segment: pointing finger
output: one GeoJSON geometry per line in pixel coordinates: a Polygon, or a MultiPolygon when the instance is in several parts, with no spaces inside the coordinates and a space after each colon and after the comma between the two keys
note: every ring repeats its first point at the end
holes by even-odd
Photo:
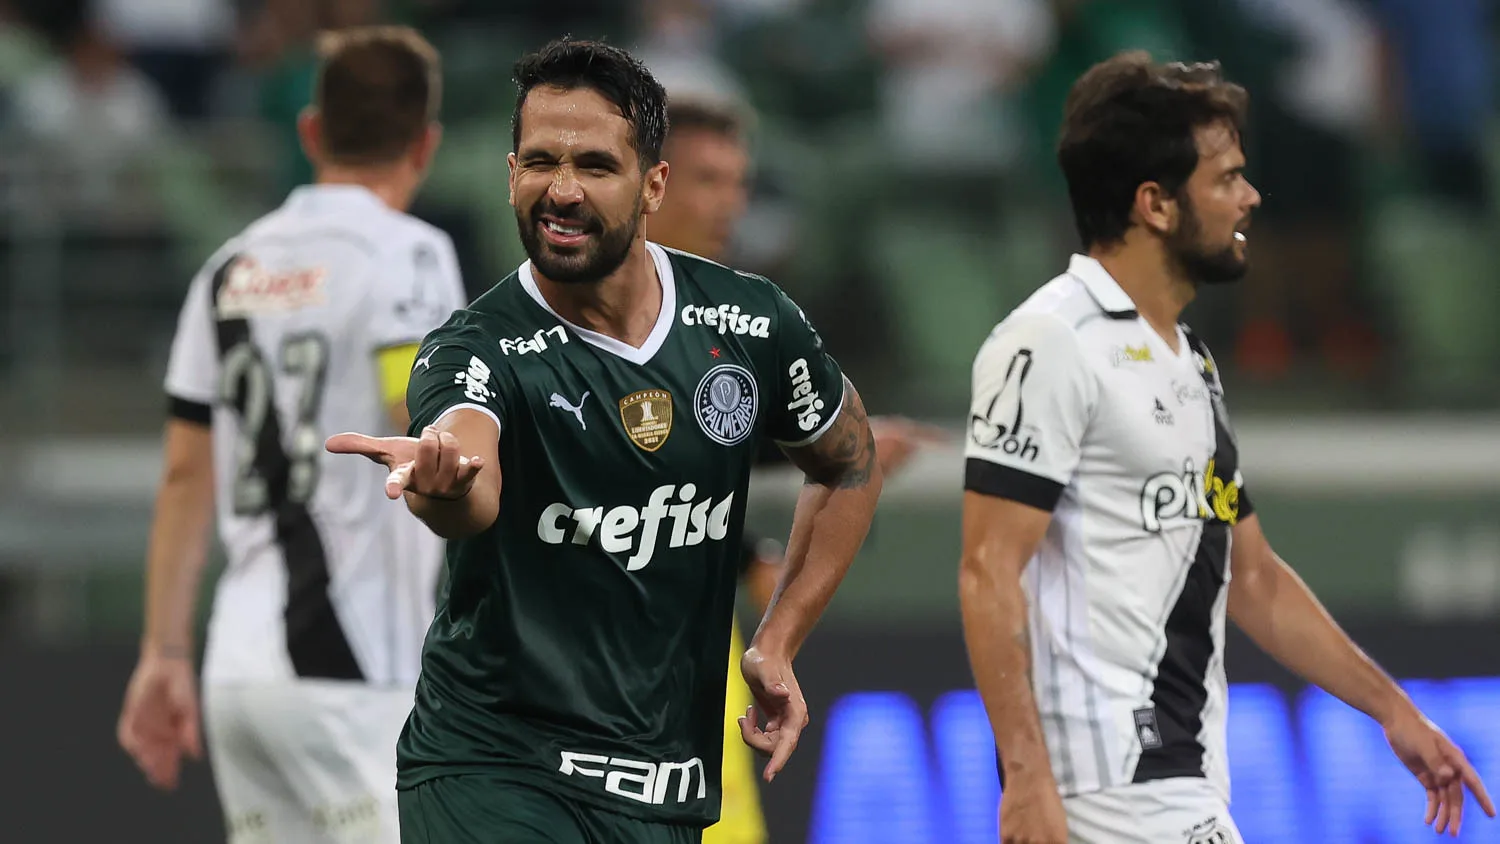
{"type": "Polygon", "coordinates": [[[353,454],[362,455],[378,462],[384,462],[383,458],[390,454],[384,439],[353,432],[334,434],[325,441],[325,448],[328,452],[338,454],[353,454]]]}

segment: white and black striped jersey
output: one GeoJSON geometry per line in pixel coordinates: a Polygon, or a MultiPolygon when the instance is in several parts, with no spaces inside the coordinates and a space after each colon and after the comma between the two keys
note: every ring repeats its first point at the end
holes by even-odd
{"type": "Polygon", "coordinates": [[[1231,526],[1251,512],[1213,358],[1199,339],[1179,325],[1176,352],[1137,314],[1132,301],[1097,260],[1075,254],[1066,273],[1044,285],[994,329],[975,357],[964,488],[1052,511],[1052,521],[1022,578],[1029,612],[1033,688],[1055,775],[1064,796],[1168,777],[1206,777],[1229,798],[1225,751],[1226,686],[1223,653],[1231,526]]]}
{"type": "Polygon", "coordinates": [[[322,446],[327,436],[342,431],[395,433],[382,396],[377,354],[382,349],[418,342],[465,302],[453,244],[439,229],[390,208],[362,186],[301,186],[280,206],[227,243],[192,281],[181,312],[164,384],[175,415],[212,423],[217,521],[228,562],[217,587],[207,638],[204,674],[206,682],[313,678],[363,680],[376,685],[414,685],[423,635],[432,615],[443,544],[409,513],[403,501],[388,501],[382,488],[386,470],[367,460],[329,455],[322,446]]]}

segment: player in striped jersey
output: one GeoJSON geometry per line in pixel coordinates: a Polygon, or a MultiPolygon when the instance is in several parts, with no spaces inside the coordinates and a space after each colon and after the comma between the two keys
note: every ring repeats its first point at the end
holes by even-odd
{"type": "Polygon", "coordinates": [[[1469,787],[1486,813],[1495,814],[1482,783],[1464,755],[1340,629],[1267,541],[1247,491],[1217,369],[1205,345],[1177,320],[1201,285],[1235,281],[1247,271],[1246,226],[1261,197],[1246,179],[1240,139],[1247,94],[1221,78],[1216,65],[1160,65],[1135,52],[1099,64],[1078,80],[1066,103],[1059,155],[1085,251],[997,326],[976,356],[966,465],[961,596],[970,659],[997,740],[1004,788],[999,822],[1003,843],[1240,844],[1240,834],[1230,817],[1225,735],[1227,692],[1223,656],[1226,617],[1288,668],[1380,722],[1395,753],[1428,791],[1426,822],[1456,835],[1469,787]]]}
{"type": "Polygon", "coordinates": [[[401,431],[407,423],[404,396],[420,340],[465,302],[454,250],[446,235],[406,213],[438,146],[439,60],[433,48],[408,28],[370,28],[340,32],[325,38],[313,105],[298,126],[318,178],[222,247],[189,286],[165,378],[170,410],[165,436],[166,467],[158,495],[148,555],[146,618],[139,663],[126,693],[117,739],[155,786],[174,787],[183,756],[202,754],[191,620],[213,516],[228,559],[217,585],[203,665],[203,716],[230,842],[395,841],[395,744],[412,702],[423,636],[432,617],[443,542],[379,489],[380,468],[328,456],[321,445],[330,432],[351,428],[401,431]]]}

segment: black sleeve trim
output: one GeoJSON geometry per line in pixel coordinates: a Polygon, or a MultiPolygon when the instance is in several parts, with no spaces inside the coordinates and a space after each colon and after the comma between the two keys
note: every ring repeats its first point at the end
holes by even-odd
{"type": "Polygon", "coordinates": [[[1063,484],[1022,470],[973,457],[966,459],[964,485],[965,490],[1012,500],[1049,512],[1054,510],[1065,488],[1063,484]]]}
{"type": "Polygon", "coordinates": [[[192,401],[175,396],[168,395],[168,413],[171,418],[183,421],[207,426],[211,425],[212,417],[212,405],[192,401]]]}

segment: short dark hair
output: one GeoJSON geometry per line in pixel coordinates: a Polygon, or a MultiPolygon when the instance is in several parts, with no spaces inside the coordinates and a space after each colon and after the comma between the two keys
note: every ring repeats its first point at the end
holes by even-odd
{"type": "Polygon", "coordinates": [[[643,171],[660,162],[662,145],[668,130],[667,97],[664,88],[640,61],[624,50],[601,42],[564,38],[553,41],[518,61],[514,69],[517,97],[512,118],[513,151],[519,148],[522,108],[530,92],[537,87],[555,87],[567,90],[586,88],[597,92],[617,108],[632,128],[631,145],[637,154],[643,171]]]}
{"type": "Polygon", "coordinates": [[[672,97],[669,101],[667,113],[671,132],[675,133],[694,130],[707,132],[737,141],[743,141],[749,129],[751,121],[747,111],[734,102],[726,99],[715,99],[699,96],[672,97]]]}
{"type": "Polygon", "coordinates": [[[439,115],[441,95],[441,71],[439,53],[417,31],[405,26],[370,26],[326,32],[318,40],[319,65],[313,100],[322,117],[324,151],[333,162],[355,165],[384,164],[400,158],[439,115]]]}
{"type": "Polygon", "coordinates": [[[1199,162],[1195,130],[1222,121],[1239,137],[1245,123],[1248,95],[1244,88],[1223,79],[1218,62],[1188,65],[1155,63],[1146,52],[1130,51],[1098,63],[1076,81],[1066,100],[1057,154],[1067,185],[1078,233],[1085,248],[1121,241],[1129,227],[1135,195],[1142,182],[1157,181],[1168,194],[1177,197],[1199,162]]]}

